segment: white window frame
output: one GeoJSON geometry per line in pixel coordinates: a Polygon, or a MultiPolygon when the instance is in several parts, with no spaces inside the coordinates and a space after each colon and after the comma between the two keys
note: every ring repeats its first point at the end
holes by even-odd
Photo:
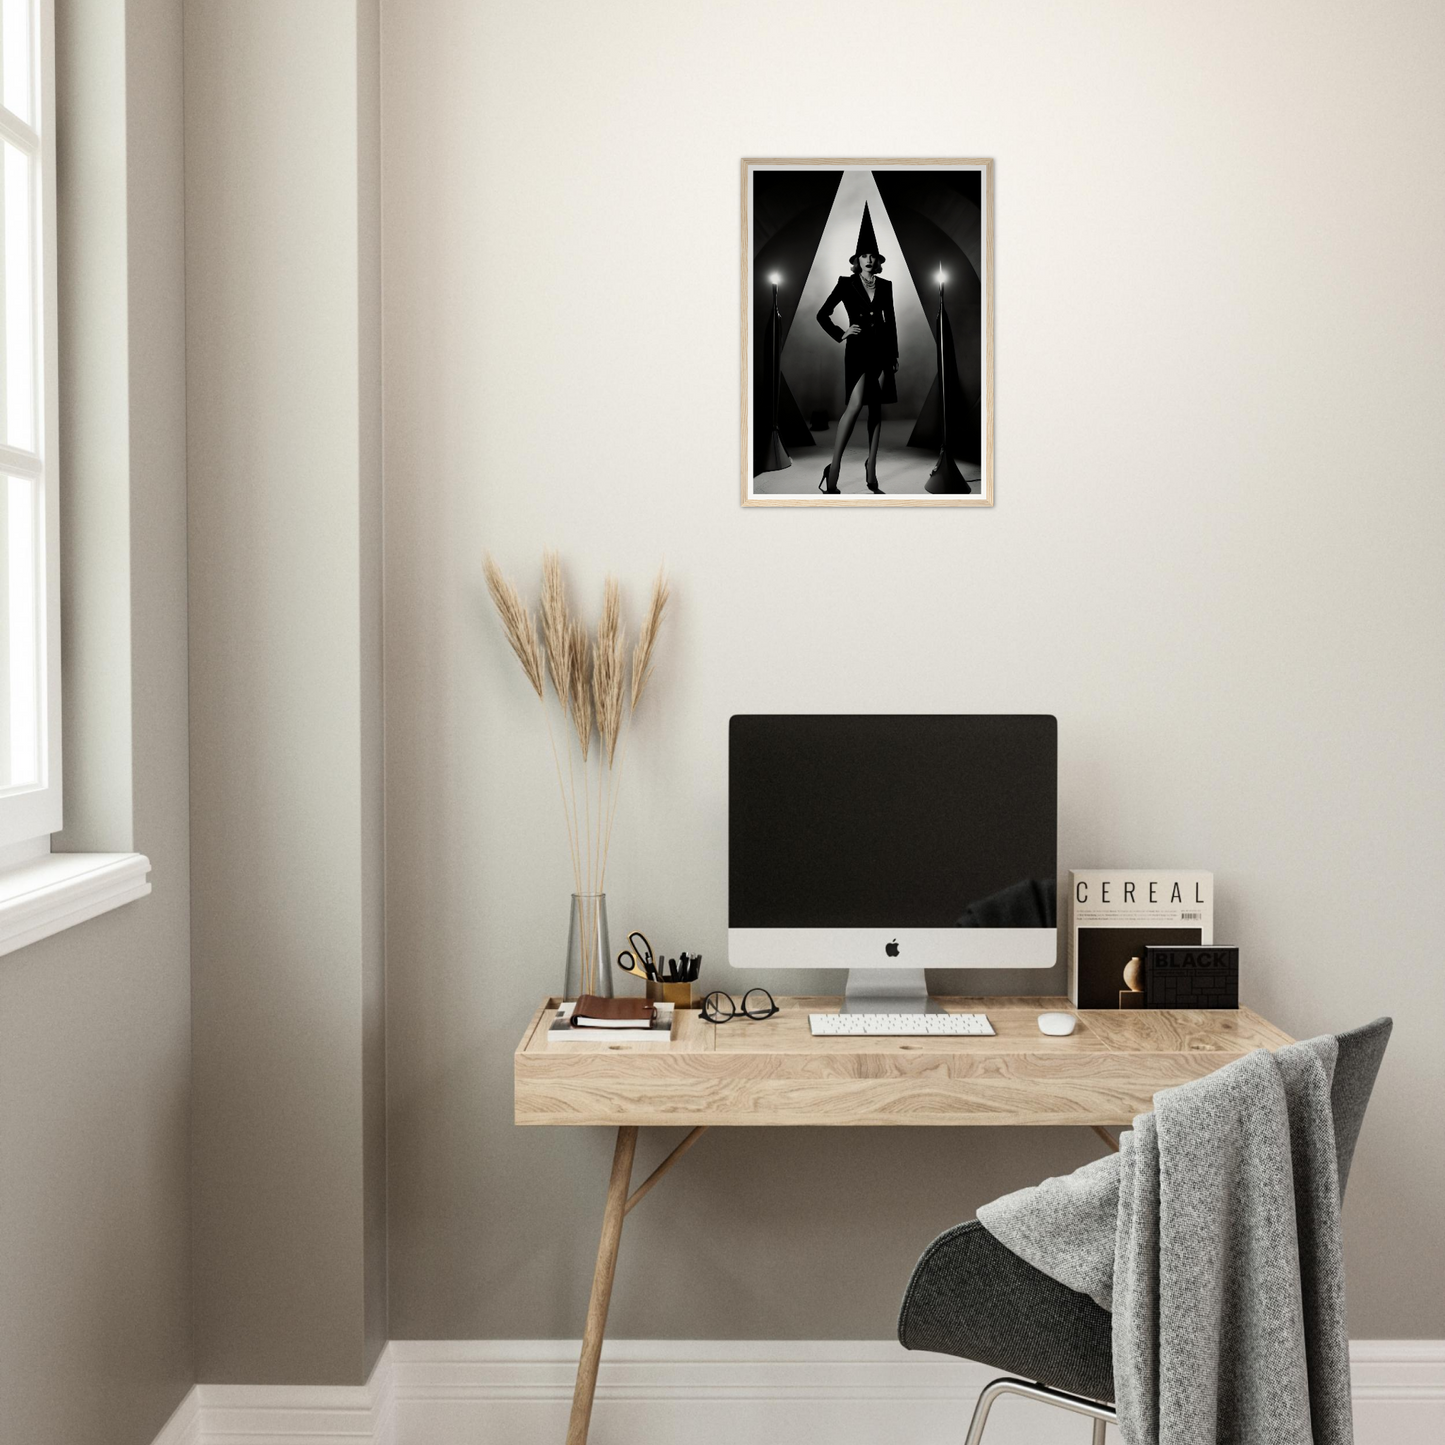
{"type": "Polygon", "coordinates": [[[36,482],[44,547],[37,548],[39,655],[44,670],[39,691],[39,782],[0,793],[0,862],[49,853],[51,834],[61,829],[63,818],[61,719],[60,597],[58,475],[57,333],[54,26],[53,0],[31,0],[31,109],[39,124],[34,128],[0,104],[0,138],[30,156],[33,276],[36,324],[33,340],[37,353],[34,370],[38,385],[35,455],[0,442],[0,475],[28,476],[36,482]]]}
{"type": "Polygon", "coordinates": [[[33,127],[4,107],[0,88],[0,136],[31,156],[31,197],[34,316],[37,452],[33,455],[0,442],[0,474],[34,478],[38,493],[37,518],[44,531],[44,546],[36,549],[38,612],[37,654],[45,672],[39,688],[39,783],[0,792],[0,954],[6,954],[151,893],[149,860],[139,853],[52,853],[51,837],[63,824],[61,713],[58,361],[57,220],[55,118],[54,0],[28,0],[31,26],[31,113],[39,122],[33,127]]]}

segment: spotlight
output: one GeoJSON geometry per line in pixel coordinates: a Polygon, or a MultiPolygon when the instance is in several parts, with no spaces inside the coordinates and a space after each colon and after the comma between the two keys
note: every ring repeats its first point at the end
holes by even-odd
{"type": "Polygon", "coordinates": [[[779,272],[774,272],[769,275],[769,280],[772,285],[777,286],[781,283],[781,276],[779,272]]]}

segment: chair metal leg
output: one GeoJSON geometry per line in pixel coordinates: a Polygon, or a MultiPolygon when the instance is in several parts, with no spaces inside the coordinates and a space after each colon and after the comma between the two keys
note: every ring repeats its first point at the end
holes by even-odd
{"type": "Polygon", "coordinates": [[[980,1394],[964,1445],[980,1445],[989,1414],[994,1403],[1003,1394],[1014,1394],[1083,1415],[1093,1420],[1093,1445],[1103,1445],[1107,1423],[1117,1421],[1117,1413],[1112,1406],[1016,1378],[1004,1377],[989,1383],[980,1394]]]}
{"type": "Polygon", "coordinates": [[[1010,1382],[999,1380],[991,1383],[982,1391],[977,1402],[964,1445],[978,1445],[982,1439],[989,1413],[996,1398],[1005,1391],[1002,1387],[1010,1382]]]}

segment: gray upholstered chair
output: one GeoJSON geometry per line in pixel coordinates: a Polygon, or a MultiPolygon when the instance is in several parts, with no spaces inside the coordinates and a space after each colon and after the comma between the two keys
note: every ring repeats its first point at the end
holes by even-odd
{"type": "MultiPolygon", "coordinates": [[[[945,1232],[926,1249],[909,1282],[900,1311],[899,1338],[906,1348],[953,1354],[1011,1372],[987,1385],[979,1398],[965,1445],[979,1445],[993,1401],[1005,1393],[1017,1394],[1061,1407],[1092,1419],[1094,1445],[1103,1445],[1107,1423],[1116,1420],[1112,1352],[1112,1316],[1089,1297],[1064,1286],[1015,1255],[973,1220],[945,1232]]],[[[1392,1027],[1392,1020],[1385,1018],[1338,1036],[1338,1056],[1331,1090],[1341,1195],[1344,1191],[1360,1128],[1392,1027]]]]}

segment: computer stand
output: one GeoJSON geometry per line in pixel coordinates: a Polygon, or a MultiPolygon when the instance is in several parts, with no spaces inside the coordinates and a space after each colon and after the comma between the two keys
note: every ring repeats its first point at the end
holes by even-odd
{"type": "Polygon", "coordinates": [[[924,969],[920,968],[852,968],[848,970],[846,987],[840,1010],[845,1013],[923,1013],[942,1012],[941,1007],[929,997],[924,969]]]}

